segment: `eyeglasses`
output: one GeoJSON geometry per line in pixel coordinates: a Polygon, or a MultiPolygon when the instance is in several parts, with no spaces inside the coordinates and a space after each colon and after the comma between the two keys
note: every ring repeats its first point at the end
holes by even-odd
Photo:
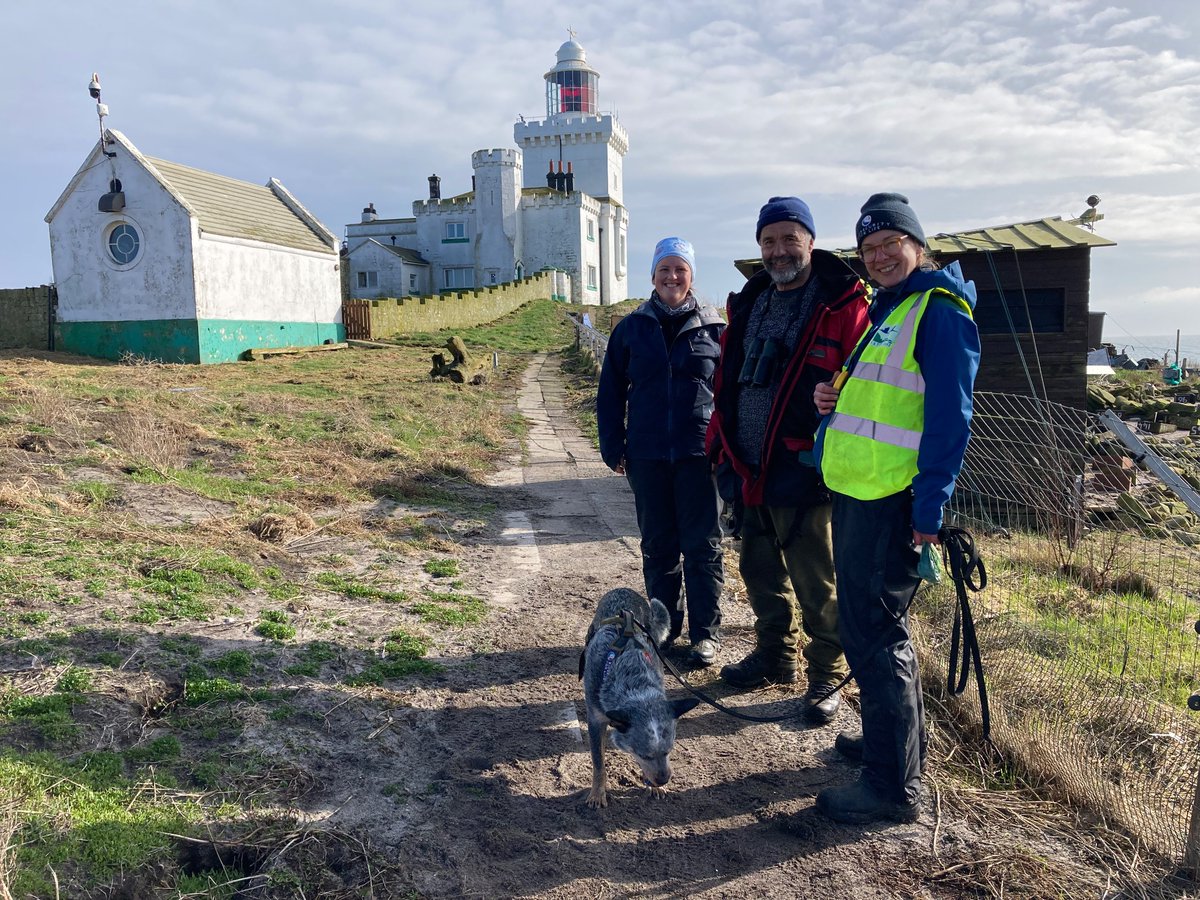
{"type": "Polygon", "coordinates": [[[857,252],[858,257],[863,260],[874,258],[879,251],[883,252],[885,256],[889,257],[897,255],[900,251],[900,248],[907,235],[902,235],[869,247],[864,245],[857,252]]]}

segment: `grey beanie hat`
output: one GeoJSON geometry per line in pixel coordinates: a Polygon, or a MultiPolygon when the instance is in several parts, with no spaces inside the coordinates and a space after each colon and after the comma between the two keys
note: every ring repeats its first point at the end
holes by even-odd
{"type": "Polygon", "coordinates": [[[909,235],[923,246],[927,243],[923,230],[909,203],[908,198],[902,194],[891,192],[884,192],[871,195],[861,208],[856,228],[856,245],[860,248],[866,236],[881,230],[893,230],[909,235]]]}

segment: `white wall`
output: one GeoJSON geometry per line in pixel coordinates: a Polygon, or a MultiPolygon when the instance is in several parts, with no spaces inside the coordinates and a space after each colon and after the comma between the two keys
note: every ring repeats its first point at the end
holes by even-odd
{"type": "Polygon", "coordinates": [[[512,280],[515,274],[515,261],[523,258],[523,218],[519,203],[522,180],[522,160],[520,150],[477,150],[471,159],[475,175],[476,240],[475,245],[476,285],[487,286],[512,280]]]}
{"type": "Polygon", "coordinates": [[[350,297],[362,299],[373,299],[389,297],[405,297],[412,293],[429,294],[429,266],[414,265],[405,261],[374,241],[366,241],[349,250],[346,260],[350,270],[350,297]],[[358,283],[358,272],[373,271],[377,273],[377,287],[359,288],[358,283]],[[415,288],[410,288],[412,274],[417,276],[415,288]]]}
{"type": "Polygon", "coordinates": [[[514,139],[523,152],[526,187],[545,187],[548,163],[553,162],[556,167],[561,157],[565,172],[567,162],[572,162],[575,189],[596,197],[609,197],[622,203],[623,181],[621,175],[624,155],[628,148],[628,137],[623,127],[610,115],[597,116],[580,115],[567,118],[560,116],[534,122],[519,122],[514,125],[514,139]]]}
{"type": "Polygon", "coordinates": [[[338,271],[339,258],[336,252],[321,253],[280,247],[241,239],[205,234],[195,242],[196,316],[201,319],[223,319],[290,322],[340,322],[341,292],[338,271]]]}
{"type": "Polygon", "coordinates": [[[367,239],[374,238],[381,244],[390,245],[392,236],[396,237],[396,246],[417,250],[417,229],[416,220],[412,218],[403,219],[378,219],[372,222],[354,223],[345,226],[347,244],[350,251],[367,239]]]}
{"type": "Polygon", "coordinates": [[[60,321],[128,321],[195,318],[194,276],[190,250],[195,233],[189,215],[120,143],[107,145],[116,158],[100,161],[98,150],[87,162],[80,182],[53,216],[49,224],[53,270],[59,298],[58,317],[60,321]],[[140,254],[127,266],[116,265],[107,252],[107,233],[114,224],[125,221],[133,225],[141,236],[140,254]],[[114,176],[121,181],[127,205],[123,213],[102,213],[97,210],[100,197],[109,192],[109,182],[114,176]]]}
{"type": "Polygon", "coordinates": [[[587,265],[599,265],[598,243],[586,239],[586,223],[588,218],[597,219],[601,207],[591,198],[578,192],[565,195],[527,195],[522,200],[525,235],[525,253],[526,271],[531,274],[544,267],[561,268],[571,275],[571,303],[598,303],[599,285],[593,291],[587,288],[587,265]]]}

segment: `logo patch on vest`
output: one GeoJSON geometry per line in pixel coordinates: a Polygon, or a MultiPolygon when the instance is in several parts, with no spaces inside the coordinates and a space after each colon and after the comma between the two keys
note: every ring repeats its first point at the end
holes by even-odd
{"type": "Polygon", "coordinates": [[[871,345],[879,347],[892,347],[899,336],[901,329],[901,324],[895,324],[881,327],[872,338],[871,345]]]}

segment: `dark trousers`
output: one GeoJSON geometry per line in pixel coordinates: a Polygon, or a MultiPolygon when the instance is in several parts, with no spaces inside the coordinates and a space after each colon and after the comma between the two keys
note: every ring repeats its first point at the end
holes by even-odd
{"type": "Polygon", "coordinates": [[[637,519],[641,536],[643,571],[647,595],[659,599],[671,612],[672,633],[680,633],[685,615],[680,586],[686,585],[686,607],[689,636],[693,642],[708,638],[719,641],[721,616],[719,600],[724,581],[718,517],[718,496],[708,460],[702,456],[675,461],[626,459],[626,475],[634,494],[637,519]]]}
{"type": "Polygon", "coordinates": [[[880,794],[895,801],[910,802],[920,799],[921,765],[926,745],[923,702],[918,667],[908,625],[907,608],[921,580],[917,569],[921,553],[912,546],[911,495],[907,491],[877,500],[865,502],[834,492],[832,522],[839,625],[844,652],[859,686],[863,735],[863,776],[880,794]]]}
{"type": "Polygon", "coordinates": [[[796,664],[802,651],[810,686],[830,685],[840,681],[848,669],[839,638],[830,527],[830,504],[822,503],[804,507],[751,506],[744,509],[741,533],[740,572],[755,616],[756,650],[773,662],[796,664]],[[808,637],[801,651],[801,631],[808,637]]]}

